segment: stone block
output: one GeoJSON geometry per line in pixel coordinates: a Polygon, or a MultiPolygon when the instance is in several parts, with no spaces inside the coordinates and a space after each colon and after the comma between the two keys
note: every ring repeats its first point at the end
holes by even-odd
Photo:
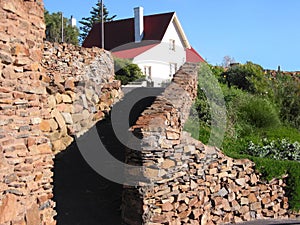
{"type": "Polygon", "coordinates": [[[158,214],[154,214],[153,219],[152,217],[152,222],[157,223],[167,223],[169,221],[168,217],[164,214],[165,215],[158,214]]]}
{"type": "Polygon", "coordinates": [[[162,205],[162,210],[165,211],[170,211],[174,209],[173,205],[169,202],[167,202],[162,205]]]}
{"type": "Polygon", "coordinates": [[[182,203],[177,209],[178,212],[182,212],[187,210],[188,208],[188,206],[184,203],[182,203]]]}
{"type": "Polygon", "coordinates": [[[250,193],[248,197],[249,201],[249,203],[254,203],[258,201],[258,200],[255,194],[254,193],[250,193]]]}
{"type": "Polygon", "coordinates": [[[28,57],[29,55],[29,49],[24,46],[24,45],[18,43],[16,44],[11,48],[11,52],[13,56],[24,56],[28,57]]]}
{"type": "Polygon", "coordinates": [[[161,168],[164,169],[168,169],[175,166],[176,165],[175,161],[168,159],[164,160],[161,164],[161,168]]]}
{"type": "Polygon", "coordinates": [[[228,192],[224,186],[218,193],[219,196],[224,197],[229,194],[228,193],[228,192]]]}
{"type": "Polygon", "coordinates": [[[2,203],[0,206],[0,224],[3,224],[10,221],[13,221],[17,216],[19,208],[19,204],[17,202],[17,197],[13,194],[8,194],[3,198],[2,203]]]}
{"type": "Polygon", "coordinates": [[[178,140],[180,138],[180,134],[176,132],[171,131],[167,131],[166,134],[167,139],[170,140],[178,140]]]}
{"type": "Polygon", "coordinates": [[[39,125],[40,130],[44,132],[50,132],[51,130],[51,126],[48,120],[42,120],[40,124],[39,125]]]}
{"type": "Polygon", "coordinates": [[[51,154],[52,152],[50,144],[46,143],[44,144],[37,145],[37,149],[40,154],[51,154]]]}
{"type": "Polygon", "coordinates": [[[57,139],[59,140],[52,141],[52,151],[56,153],[61,151],[65,149],[66,147],[61,139],[57,139]]]}
{"type": "Polygon", "coordinates": [[[67,132],[66,124],[64,119],[60,112],[56,109],[54,109],[51,113],[52,118],[54,118],[58,124],[60,129],[62,133],[66,134],[67,132]]]}
{"type": "Polygon", "coordinates": [[[210,216],[208,211],[205,211],[201,217],[200,224],[203,225],[207,225],[207,224],[209,220],[210,216]]]}
{"type": "Polygon", "coordinates": [[[70,96],[66,94],[62,94],[61,97],[62,95],[62,102],[67,103],[72,103],[73,102],[70,96]]]}
{"type": "Polygon", "coordinates": [[[251,203],[250,206],[250,210],[256,211],[257,210],[261,209],[262,207],[261,206],[261,202],[254,202],[256,203],[251,203]]]}
{"type": "Polygon", "coordinates": [[[235,182],[240,186],[245,187],[246,183],[246,182],[245,178],[238,178],[240,179],[236,179],[235,182]]]}
{"type": "Polygon", "coordinates": [[[0,57],[1,63],[6,64],[7,65],[12,63],[13,62],[13,58],[9,55],[8,54],[0,53],[0,57]]]}
{"type": "Polygon", "coordinates": [[[188,217],[191,213],[191,209],[184,211],[178,214],[178,215],[180,219],[187,219],[188,217]]]}
{"type": "Polygon", "coordinates": [[[35,225],[40,224],[41,220],[40,222],[40,216],[39,209],[36,203],[33,203],[31,207],[27,210],[26,215],[26,223],[27,221],[26,225],[35,225]]]}
{"type": "Polygon", "coordinates": [[[71,114],[69,113],[61,113],[67,125],[68,124],[73,124],[73,120],[71,114]]]}
{"type": "Polygon", "coordinates": [[[68,78],[65,82],[65,90],[72,90],[72,92],[75,88],[74,78],[68,78]]]}

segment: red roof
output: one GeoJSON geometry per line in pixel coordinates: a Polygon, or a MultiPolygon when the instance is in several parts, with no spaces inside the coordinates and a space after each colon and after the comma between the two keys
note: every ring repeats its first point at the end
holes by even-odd
{"type": "Polygon", "coordinates": [[[159,44],[150,44],[152,45],[148,45],[135,48],[122,50],[118,51],[116,51],[112,52],[113,55],[119,58],[123,58],[132,59],[146,51],[159,44]]]}
{"type": "MultiPolygon", "coordinates": [[[[105,47],[106,50],[111,50],[115,48],[135,41],[134,34],[134,17],[129,19],[125,19],[108,22],[104,23],[105,47]]],[[[161,41],[174,15],[174,11],[169,13],[159,14],[154,15],[144,16],[144,35],[143,40],[157,40],[161,41]]],[[[86,38],[83,43],[82,47],[94,47],[92,46],[101,47],[101,24],[99,23],[94,25],[86,38]]]]}
{"type": "Polygon", "coordinates": [[[189,48],[191,49],[186,49],[186,61],[189,62],[199,63],[200,62],[205,62],[205,61],[198,53],[194,48],[189,48]]]}
{"type": "MultiPolygon", "coordinates": [[[[121,58],[133,58],[139,55],[155,46],[160,43],[175,13],[171,11],[170,13],[158,14],[154,15],[144,16],[144,35],[141,43],[135,43],[134,32],[134,18],[125,19],[108,22],[105,22],[104,26],[105,32],[105,49],[112,51],[114,56],[121,58]]],[[[101,24],[99,23],[94,25],[86,38],[81,46],[89,48],[94,46],[99,47],[101,46],[101,24]]],[[[199,55],[195,49],[191,48],[186,50],[186,62],[205,62],[205,60],[199,55]]]]}

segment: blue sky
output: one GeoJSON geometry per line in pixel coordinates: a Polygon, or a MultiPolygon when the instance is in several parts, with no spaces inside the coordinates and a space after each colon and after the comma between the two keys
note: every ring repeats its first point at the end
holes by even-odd
{"type": "MultiPolygon", "coordinates": [[[[243,63],[250,61],[257,63],[268,69],[276,69],[279,64],[283,70],[296,71],[300,71],[300,1],[298,0],[195,0],[189,0],[185,1],[179,0],[132,0],[128,1],[116,0],[103,0],[111,15],[117,15],[117,19],[133,17],[133,8],[137,6],[143,6],[145,15],[174,11],[176,12],[188,38],[192,46],[211,64],[221,64],[224,56],[228,55],[235,58],[236,61],[243,63]]],[[[92,7],[96,4],[97,0],[44,0],[45,8],[51,12],[63,11],[66,18],[72,15],[79,21],[83,17],[88,17],[92,7]]]]}

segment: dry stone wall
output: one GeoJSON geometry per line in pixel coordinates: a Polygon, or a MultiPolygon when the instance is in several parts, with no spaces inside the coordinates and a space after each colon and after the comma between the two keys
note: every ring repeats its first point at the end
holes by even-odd
{"type": "Polygon", "coordinates": [[[0,139],[0,225],[52,225],[57,224],[53,217],[57,214],[54,209],[52,177],[53,159],[56,153],[66,148],[72,142],[74,134],[79,136],[104,116],[120,95],[120,83],[113,78],[113,62],[110,54],[100,49],[85,49],[69,45],[52,44],[43,42],[45,31],[43,2],[39,0],[0,0],[0,139]]]}
{"type": "Polygon", "coordinates": [[[53,216],[55,215],[53,208],[51,184],[52,178],[51,168],[53,164],[52,158],[50,141],[39,128],[38,120],[47,114],[45,106],[47,92],[46,85],[40,78],[43,73],[41,69],[40,62],[42,58],[42,49],[45,26],[43,20],[43,2],[39,0],[24,1],[22,0],[14,0],[8,1],[0,0],[0,71],[1,75],[0,80],[1,84],[0,91],[0,118],[1,116],[0,138],[0,224],[10,225],[13,224],[41,224],[41,220],[45,224],[54,224],[53,216]]]}
{"type": "Polygon", "coordinates": [[[98,48],[87,49],[67,44],[61,44],[45,42],[42,65],[46,72],[42,80],[48,84],[46,88],[49,95],[47,101],[47,106],[50,110],[49,116],[43,119],[40,124],[40,129],[50,138],[54,152],[58,152],[65,149],[73,140],[72,136],[79,136],[88,130],[98,121],[102,119],[109,112],[111,107],[116,101],[122,97],[122,93],[120,88],[121,84],[119,80],[114,80],[114,75],[113,60],[110,53],[98,48]]]}
{"type": "Polygon", "coordinates": [[[173,81],[163,94],[157,98],[153,105],[144,111],[132,129],[137,136],[142,136],[141,152],[133,151],[128,151],[126,158],[129,164],[145,166],[144,173],[145,178],[152,181],[150,185],[141,183],[136,187],[125,187],[123,198],[123,220],[125,224],[132,225],[144,224],[153,225],[172,225],[191,224],[212,225],[233,222],[239,222],[267,218],[294,218],[298,215],[289,212],[288,200],[284,191],[285,184],[283,179],[275,179],[268,183],[261,181],[260,175],[255,172],[255,164],[249,160],[236,160],[225,156],[216,148],[206,146],[190,137],[188,133],[182,131],[184,123],[188,116],[190,107],[196,95],[197,75],[197,66],[192,64],[185,64],[176,74],[173,81]]]}

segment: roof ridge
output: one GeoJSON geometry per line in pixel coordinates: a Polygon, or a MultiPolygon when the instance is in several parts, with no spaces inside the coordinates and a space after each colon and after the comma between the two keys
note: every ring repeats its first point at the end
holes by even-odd
{"type": "MultiPolygon", "coordinates": [[[[165,15],[171,14],[175,14],[177,12],[173,11],[172,12],[162,13],[153,14],[149,15],[144,15],[144,17],[160,16],[165,15]]],[[[135,18],[133,17],[129,17],[131,18],[126,18],[110,21],[104,22],[106,23],[110,23],[122,21],[131,20],[135,18]]],[[[95,23],[98,24],[100,23],[95,23]]]]}

